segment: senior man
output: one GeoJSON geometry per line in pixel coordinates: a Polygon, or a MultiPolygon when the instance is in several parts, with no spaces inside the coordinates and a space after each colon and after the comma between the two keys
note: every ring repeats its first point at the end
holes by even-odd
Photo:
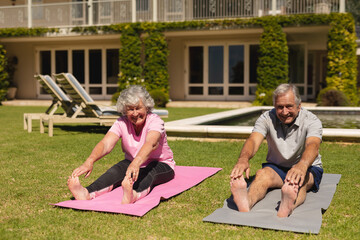
{"type": "Polygon", "coordinates": [[[301,100],[297,86],[290,84],[280,84],[273,93],[273,98],[274,108],[262,114],[255,123],[254,129],[242,148],[239,158],[231,173],[231,180],[230,182],[233,198],[240,212],[248,212],[255,204],[266,196],[268,190],[276,188],[281,188],[281,200],[277,215],[279,217],[288,217],[296,207],[302,204],[305,200],[308,191],[318,191],[323,173],[321,158],[319,153],[319,149],[322,137],[322,125],[320,120],[312,113],[301,107],[301,100]],[[268,152],[267,157],[262,169],[258,170],[253,181],[248,189],[243,173],[249,178],[250,172],[249,161],[255,154],[266,136],[268,147],[268,152]]]}

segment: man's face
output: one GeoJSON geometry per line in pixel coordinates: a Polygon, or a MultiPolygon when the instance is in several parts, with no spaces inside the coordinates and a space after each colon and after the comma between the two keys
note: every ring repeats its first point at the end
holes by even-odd
{"type": "Polygon", "coordinates": [[[289,124],[293,122],[297,116],[300,110],[301,106],[301,104],[300,103],[298,107],[295,102],[295,97],[292,91],[291,90],[282,95],[279,95],[275,100],[275,104],[276,114],[280,121],[285,124],[289,124]]]}

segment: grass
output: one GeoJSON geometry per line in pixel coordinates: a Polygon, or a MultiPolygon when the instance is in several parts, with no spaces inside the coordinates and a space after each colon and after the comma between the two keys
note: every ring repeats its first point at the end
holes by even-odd
{"type": "MultiPolygon", "coordinates": [[[[178,165],[221,167],[223,170],[191,189],[162,203],[141,218],[124,215],[65,209],[54,207],[49,204],[70,199],[71,195],[66,186],[67,176],[86,159],[92,149],[106,132],[107,128],[92,125],[82,126],[55,126],[53,138],[38,132],[38,125],[34,124],[34,132],[30,134],[23,130],[22,117],[23,112],[44,112],[44,107],[20,107],[0,106],[0,190],[0,239],[309,239],[359,239],[360,207],[360,145],[328,142],[322,143],[321,150],[325,171],[329,173],[341,173],[342,177],[330,207],[323,215],[322,227],[319,235],[301,234],[221,224],[215,224],[202,222],[203,218],[222,206],[223,202],[230,194],[228,177],[244,141],[203,142],[187,140],[168,141],[178,165]]],[[[96,164],[92,175],[86,180],[82,179],[83,184],[87,185],[93,181],[112,165],[124,157],[119,146],[114,151],[96,164]]],[[[222,109],[169,109],[170,115],[168,121],[191,116],[218,111],[222,109]]],[[[264,143],[258,153],[251,162],[252,174],[259,168],[266,155],[267,149],[264,143]]]]}

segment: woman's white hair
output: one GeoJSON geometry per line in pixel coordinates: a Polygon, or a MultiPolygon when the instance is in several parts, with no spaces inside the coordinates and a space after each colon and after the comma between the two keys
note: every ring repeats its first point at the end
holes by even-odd
{"type": "Polygon", "coordinates": [[[131,86],[121,92],[116,104],[117,110],[117,111],[123,115],[127,114],[126,113],[126,107],[129,106],[134,106],[138,104],[140,100],[142,101],[146,108],[148,113],[152,111],[154,107],[154,101],[148,92],[144,87],[137,85],[131,85],[131,86]]]}

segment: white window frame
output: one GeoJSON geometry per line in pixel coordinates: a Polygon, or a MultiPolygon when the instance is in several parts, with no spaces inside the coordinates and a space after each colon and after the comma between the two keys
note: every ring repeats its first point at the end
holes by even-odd
{"type": "MultiPolygon", "coordinates": [[[[304,82],[302,83],[294,83],[295,86],[304,88],[304,94],[301,94],[301,97],[302,101],[307,101],[309,97],[310,98],[314,96],[310,95],[308,97],[308,81],[307,76],[308,70],[307,72],[308,60],[308,46],[306,42],[291,42],[287,44],[290,45],[303,45],[304,47],[304,82]]],[[[313,80],[313,84],[312,86],[313,90],[313,94],[316,94],[314,93],[315,87],[315,80],[313,80]]]]}
{"type": "Polygon", "coordinates": [[[256,42],[245,42],[230,40],[221,42],[213,41],[204,42],[204,41],[199,42],[195,41],[185,43],[185,55],[184,59],[185,73],[184,79],[185,87],[185,100],[225,100],[229,101],[246,100],[251,100],[255,99],[255,95],[249,95],[249,87],[255,84],[250,84],[249,75],[250,75],[249,70],[250,65],[249,58],[250,45],[260,44],[256,42]],[[209,46],[224,46],[224,67],[223,65],[224,73],[224,82],[221,84],[208,84],[208,50],[209,46]],[[229,45],[240,45],[244,46],[244,82],[240,83],[230,84],[229,81],[229,45]],[[190,69],[189,68],[189,48],[197,46],[204,48],[204,60],[203,77],[204,75],[203,83],[199,84],[191,84],[188,82],[190,69]],[[220,86],[224,88],[224,95],[208,95],[208,86],[220,86]],[[228,90],[230,86],[236,86],[243,87],[244,91],[244,95],[229,95],[228,90]],[[204,90],[202,95],[189,95],[189,86],[202,86],[204,90]]]}
{"type": "MultiPolygon", "coordinates": [[[[72,50],[84,50],[84,67],[85,83],[81,84],[90,95],[90,87],[102,87],[102,94],[96,95],[92,94],[91,97],[95,100],[110,100],[113,95],[106,94],[106,88],[111,87],[118,87],[118,84],[110,84],[106,83],[107,68],[106,63],[106,50],[111,49],[120,49],[119,45],[107,45],[99,46],[94,45],[90,46],[86,46],[56,47],[50,46],[48,47],[44,46],[35,48],[35,72],[36,74],[40,73],[40,51],[51,51],[51,74],[55,73],[55,69],[56,65],[55,60],[55,52],[61,50],[66,50],[68,53],[68,72],[73,73],[72,62],[72,50]],[[102,76],[101,83],[99,84],[90,83],[89,72],[89,50],[101,50],[102,72],[102,76]]],[[[41,94],[40,90],[42,86],[37,82],[37,93],[38,99],[51,99],[51,96],[47,94],[41,94]]]]}
{"type": "MultiPolygon", "coordinates": [[[[243,101],[251,101],[255,99],[255,95],[250,95],[249,88],[258,86],[254,83],[250,83],[250,45],[259,45],[259,42],[245,42],[228,40],[220,42],[216,41],[193,41],[185,43],[184,63],[185,69],[184,74],[185,96],[185,100],[206,100],[243,101]],[[224,89],[224,94],[220,96],[218,95],[208,95],[208,88],[210,85],[208,82],[208,46],[224,46],[224,84],[211,84],[211,86],[222,86],[224,89]],[[229,84],[228,69],[229,65],[228,61],[229,57],[229,45],[244,45],[244,83],[238,84],[229,84]],[[189,81],[189,47],[194,47],[196,46],[204,48],[204,54],[203,83],[199,84],[190,84],[189,81]],[[233,96],[228,94],[228,90],[229,86],[242,86],[244,89],[244,95],[233,96]],[[199,86],[203,87],[203,95],[189,95],[189,86],[199,86]]],[[[308,52],[308,46],[306,42],[291,42],[287,45],[304,45],[304,83],[295,83],[296,87],[304,87],[304,94],[301,95],[302,100],[304,101],[313,96],[308,96],[307,89],[308,85],[307,76],[308,52]]],[[[315,87],[313,82],[313,90],[315,87]]]]}

